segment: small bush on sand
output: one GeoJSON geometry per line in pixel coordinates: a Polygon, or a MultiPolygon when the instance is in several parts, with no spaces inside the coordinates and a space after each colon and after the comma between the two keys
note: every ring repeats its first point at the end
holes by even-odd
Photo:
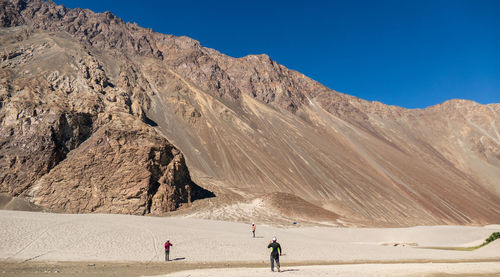
{"type": "Polygon", "coordinates": [[[495,240],[500,238],[500,232],[495,232],[491,234],[485,241],[484,245],[492,242],[495,240]]]}

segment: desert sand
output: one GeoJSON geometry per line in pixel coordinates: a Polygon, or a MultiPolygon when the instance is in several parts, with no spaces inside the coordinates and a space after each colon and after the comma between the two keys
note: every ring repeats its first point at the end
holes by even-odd
{"type": "MultiPolygon", "coordinates": [[[[304,266],[285,268],[280,272],[288,276],[425,276],[443,274],[459,274],[472,276],[479,275],[496,274],[500,272],[500,263],[464,263],[456,264],[440,263],[412,264],[367,264],[345,265],[304,266]]],[[[265,276],[276,276],[276,272],[272,272],[268,269],[258,268],[237,268],[227,269],[219,268],[221,269],[197,270],[183,271],[163,276],[179,277],[214,276],[238,276],[242,277],[265,276]]]]}
{"type": "MultiPolygon", "coordinates": [[[[0,211],[0,267],[5,268],[14,264],[79,262],[83,264],[90,263],[130,263],[155,264],[164,263],[163,242],[168,239],[174,244],[171,253],[172,267],[181,270],[195,268],[196,270],[176,272],[171,276],[266,276],[271,273],[268,267],[269,253],[266,245],[273,236],[277,237],[284,250],[281,259],[283,273],[295,276],[319,276],[331,274],[342,276],[372,275],[403,276],[444,273],[451,274],[500,274],[500,240],[474,251],[438,250],[424,247],[454,247],[478,245],[493,232],[500,232],[500,225],[478,226],[421,226],[406,228],[348,228],[326,227],[301,227],[301,223],[284,228],[262,225],[257,222],[257,237],[252,239],[250,224],[178,217],[149,217],[102,214],[60,214],[14,211],[0,211]],[[217,269],[203,269],[205,264],[209,267],[226,267],[217,269]]],[[[148,275],[147,269],[143,274],[148,275]]]]}

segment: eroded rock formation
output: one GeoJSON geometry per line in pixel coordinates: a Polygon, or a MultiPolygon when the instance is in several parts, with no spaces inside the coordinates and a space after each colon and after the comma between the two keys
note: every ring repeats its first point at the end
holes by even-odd
{"type": "Polygon", "coordinates": [[[61,212],[104,212],[134,214],[160,214],[177,209],[181,205],[211,194],[192,182],[182,154],[149,124],[143,112],[143,107],[147,106],[147,83],[142,83],[136,75],[126,73],[135,69],[126,61],[104,65],[109,56],[95,55],[88,48],[88,44],[81,44],[73,38],[37,31],[41,28],[49,28],[67,10],[48,2],[3,1],[0,17],[5,28],[1,28],[0,115],[1,122],[0,143],[0,191],[12,196],[27,197],[34,203],[47,210],[61,212]],[[124,69],[123,74],[109,78],[109,72],[114,73],[114,66],[124,69]]]}

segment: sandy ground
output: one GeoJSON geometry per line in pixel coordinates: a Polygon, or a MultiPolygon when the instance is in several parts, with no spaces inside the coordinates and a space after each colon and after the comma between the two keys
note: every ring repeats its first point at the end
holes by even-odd
{"type": "Polygon", "coordinates": [[[493,232],[500,231],[500,225],[480,227],[454,226],[435,226],[404,228],[372,228],[299,227],[290,224],[290,228],[279,228],[257,224],[257,238],[252,238],[249,224],[188,218],[158,217],[144,217],[120,215],[90,214],[75,215],[12,211],[0,211],[0,273],[28,275],[33,272],[57,272],[59,277],[66,264],[70,265],[67,272],[91,273],[106,265],[110,274],[117,272],[109,269],[115,266],[117,271],[130,269],[130,276],[145,275],[158,275],[178,271],[174,276],[267,276],[269,255],[267,244],[272,236],[276,236],[283,247],[284,254],[281,258],[283,274],[298,276],[347,276],[366,275],[370,272],[384,272],[389,276],[418,276],[428,274],[500,274],[500,240],[474,251],[459,251],[428,249],[419,247],[448,247],[478,245],[493,232]],[[166,239],[170,239],[174,245],[170,257],[176,260],[167,264],[162,262],[164,258],[163,244],[166,239]],[[205,269],[217,266],[221,269],[205,269]]]}
{"type": "MultiPolygon", "coordinates": [[[[279,276],[371,276],[375,277],[388,276],[442,276],[459,274],[468,276],[485,275],[498,276],[500,273],[500,262],[494,263],[461,263],[457,264],[441,263],[429,263],[423,264],[419,263],[415,264],[410,263],[400,264],[368,264],[346,265],[334,265],[312,266],[284,267],[279,276]]],[[[267,268],[234,268],[230,269],[210,269],[183,271],[161,276],[178,277],[230,276],[249,277],[260,276],[264,277],[269,276],[276,276],[277,272],[272,272],[267,268]]]]}

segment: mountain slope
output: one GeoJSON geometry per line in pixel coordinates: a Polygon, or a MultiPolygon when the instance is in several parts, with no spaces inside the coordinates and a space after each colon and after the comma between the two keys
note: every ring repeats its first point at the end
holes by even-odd
{"type": "MultiPolygon", "coordinates": [[[[2,80],[5,89],[2,95],[2,134],[7,126],[19,125],[22,120],[17,113],[7,112],[14,103],[13,99],[34,80],[45,80],[31,90],[32,98],[41,99],[30,104],[35,108],[52,101],[68,104],[59,109],[73,111],[72,119],[84,114],[82,119],[65,120],[80,127],[71,129],[72,136],[63,135],[60,139],[68,145],[61,154],[53,154],[36,174],[23,179],[3,178],[1,190],[16,194],[27,194],[36,182],[45,183],[48,190],[57,182],[61,186],[70,181],[56,174],[70,169],[49,170],[72,163],[67,158],[85,154],[80,148],[90,144],[91,136],[107,124],[123,121],[136,123],[118,124],[117,130],[126,130],[134,126],[161,134],[183,152],[193,181],[217,193],[216,200],[202,200],[186,211],[203,217],[241,220],[258,219],[274,212],[276,217],[290,211],[283,217],[325,222],[325,214],[336,224],[378,225],[451,224],[486,224],[500,221],[500,104],[481,105],[470,101],[454,100],[422,110],[410,110],[363,100],[333,91],[297,72],[281,66],[265,55],[252,55],[236,59],[204,47],[190,38],[159,34],[122,21],[110,13],[96,14],[86,10],[66,8],[42,1],[3,1],[0,13],[1,22],[2,80]],[[241,204],[255,212],[246,214],[244,209],[234,214],[227,207],[241,204]],[[49,89],[61,92],[60,100],[39,92],[49,89]],[[301,197],[283,209],[283,199],[301,197]]],[[[112,199],[115,193],[107,194],[93,193],[95,198],[112,199]]],[[[34,197],[34,202],[43,205],[55,200],[34,197]]],[[[120,208],[104,205],[108,211],[120,212],[120,208]]],[[[97,211],[97,203],[94,210],[76,208],[81,212],[97,211]]],[[[47,126],[62,123],[52,120],[47,126]]],[[[159,211],[173,210],[176,205],[159,211]]],[[[12,162],[4,155],[5,164],[12,162]]],[[[139,170],[147,165],[138,163],[139,170]]],[[[10,176],[9,169],[1,173],[10,176]]],[[[117,187],[104,181],[105,186],[117,187]]],[[[34,154],[44,153],[35,149],[34,154]]]]}

